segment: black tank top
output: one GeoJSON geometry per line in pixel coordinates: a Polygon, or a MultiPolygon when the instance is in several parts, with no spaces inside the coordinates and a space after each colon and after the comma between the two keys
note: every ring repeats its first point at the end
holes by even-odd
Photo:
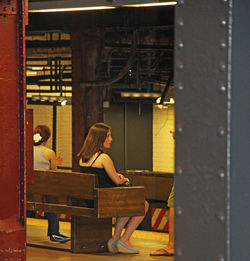
{"type": "Polygon", "coordinates": [[[92,167],[92,166],[99,156],[103,153],[101,152],[94,160],[91,165],[91,166],[81,166],[80,164],[80,172],[83,173],[90,174],[94,174],[97,176],[98,184],[96,184],[96,186],[101,188],[110,187],[115,187],[117,186],[110,178],[106,172],[104,168],[100,168],[92,167]]]}

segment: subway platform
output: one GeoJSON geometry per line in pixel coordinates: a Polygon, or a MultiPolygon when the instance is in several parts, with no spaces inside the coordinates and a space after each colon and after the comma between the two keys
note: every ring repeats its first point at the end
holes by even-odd
{"type": "MultiPolygon", "coordinates": [[[[133,260],[139,261],[160,260],[173,261],[175,257],[151,257],[149,253],[157,249],[165,247],[168,240],[168,233],[155,232],[138,230],[135,231],[131,239],[131,242],[135,248],[139,250],[141,254],[114,254],[106,252],[105,253],[83,254],[74,254],[70,252],[70,242],[63,244],[55,242],[51,242],[46,235],[47,231],[47,220],[43,219],[31,218],[27,218],[27,254],[26,261],[80,261],[84,260],[89,261],[110,261],[114,260],[125,261],[133,260]]],[[[60,221],[60,233],[70,236],[70,222],[60,221]]]]}

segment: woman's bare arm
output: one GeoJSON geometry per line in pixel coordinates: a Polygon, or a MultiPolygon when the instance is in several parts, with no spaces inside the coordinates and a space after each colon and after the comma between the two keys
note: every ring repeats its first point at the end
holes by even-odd
{"type": "Polygon", "coordinates": [[[52,170],[56,171],[57,169],[56,159],[56,155],[54,151],[50,149],[46,148],[44,152],[46,159],[49,160],[50,164],[50,166],[51,170],[52,170]]]}
{"type": "Polygon", "coordinates": [[[126,178],[121,174],[117,173],[116,169],[115,168],[112,160],[107,154],[103,153],[99,158],[99,162],[105,170],[109,176],[115,184],[122,184],[127,181],[129,180],[126,178]]]}

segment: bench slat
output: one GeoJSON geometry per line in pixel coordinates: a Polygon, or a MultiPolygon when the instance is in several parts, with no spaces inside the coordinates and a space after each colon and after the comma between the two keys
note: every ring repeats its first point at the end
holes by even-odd
{"type": "Polygon", "coordinates": [[[95,190],[96,194],[96,198],[98,199],[96,210],[97,208],[97,217],[100,218],[116,217],[127,216],[140,216],[145,214],[145,191],[144,187],[140,186],[134,187],[126,187],[104,188],[99,188],[95,190]]]}
{"type": "Polygon", "coordinates": [[[70,206],[62,205],[47,203],[31,202],[27,201],[27,209],[32,211],[35,210],[43,211],[47,212],[69,214],[77,216],[84,216],[91,217],[95,217],[95,210],[92,208],[82,207],[70,206]]]}
{"type": "Polygon", "coordinates": [[[93,191],[95,183],[95,174],[84,174],[73,172],[50,171],[38,170],[34,170],[34,184],[27,184],[27,193],[34,194],[48,195],[60,197],[68,196],[68,197],[84,199],[88,199],[93,200],[93,191]]]}

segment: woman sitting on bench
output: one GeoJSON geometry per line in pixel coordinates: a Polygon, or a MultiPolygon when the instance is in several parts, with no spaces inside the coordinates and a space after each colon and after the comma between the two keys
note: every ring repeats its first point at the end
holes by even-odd
{"type": "MultiPolygon", "coordinates": [[[[104,151],[106,149],[111,147],[112,138],[111,135],[111,127],[103,123],[95,123],[90,129],[88,134],[78,155],[80,159],[79,162],[80,168],[80,172],[85,173],[89,173],[97,175],[98,179],[98,183],[100,188],[109,187],[115,187],[119,185],[125,185],[130,181],[121,174],[117,173],[112,160],[104,151]]],[[[115,231],[113,237],[108,241],[107,245],[110,252],[115,253],[132,253],[136,254],[140,252],[133,248],[129,241],[132,234],[138,226],[143,220],[144,216],[138,216],[134,217],[118,217],[116,220],[115,231]],[[122,231],[127,223],[126,229],[123,235],[121,236],[122,231]]],[[[147,201],[145,201],[145,215],[149,206],[147,201]]]]}

